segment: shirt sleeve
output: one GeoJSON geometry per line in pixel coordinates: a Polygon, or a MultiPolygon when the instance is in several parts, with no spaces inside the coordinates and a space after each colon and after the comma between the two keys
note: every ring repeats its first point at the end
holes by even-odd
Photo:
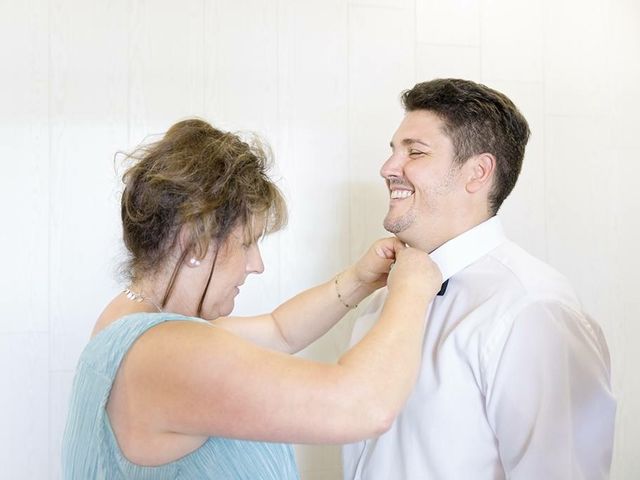
{"type": "Polygon", "coordinates": [[[487,379],[486,405],[488,418],[497,438],[499,452],[507,480],[533,480],[608,479],[612,453],[616,403],[611,393],[608,351],[603,337],[597,326],[582,315],[565,306],[551,302],[539,302],[528,305],[517,313],[505,337],[502,350],[496,353],[492,378],[487,379]]]}

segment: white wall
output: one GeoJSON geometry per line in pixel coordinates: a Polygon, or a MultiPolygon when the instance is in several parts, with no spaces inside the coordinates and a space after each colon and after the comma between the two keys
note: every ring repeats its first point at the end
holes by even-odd
{"type": "MultiPolygon", "coordinates": [[[[0,451],[3,479],[59,479],[59,449],[74,365],[102,305],[121,288],[113,272],[120,258],[115,151],[134,147],[146,134],[162,132],[179,117],[201,115],[219,126],[260,132],[274,147],[278,174],[290,204],[290,228],[267,240],[263,250],[268,272],[248,282],[239,300],[238,313],[264,311],[300,289],[326,279],[356,257],[380,233],[386,199],[377,170],[388,153],[388,142],[401,115],[398,93],[418,81],[443,76],[467,77],[500,89],[512,97],[529,119],[533,133],[520,183],[502,212],[512,238],[571,277],[588,311],[602,323],[611,347],[614,389],[620,401],[613,479],[640,479],[640,379],[634,367],[640,362],[640,349],[634,348],[640,333],[639,263],[640,147],[637,142],[640,95],[640,3],[636,0],[195,0],[170,1],[0,0],[0,159],[2,167],[0,255],[4,274],[0,278],[0,451]]],[[[339,479],[340,461],[336,447],[303,447],[298,450],[304,480],[339,479]]],[[[333,360],[344,345],[350,323],[346,321],[304,354],[320,359],[333,360]]]]}

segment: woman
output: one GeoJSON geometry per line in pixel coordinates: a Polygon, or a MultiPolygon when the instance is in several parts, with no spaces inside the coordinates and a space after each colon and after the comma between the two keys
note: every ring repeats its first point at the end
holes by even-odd
{"type": "Polygon", "coordinates": [[[272,313],[248,318],[225,317],[233,310],[234,299],[248,274],[264,271],[257,240],[285,224],[285,206],[279,191],[266,175],[265,155],[257,146],[249,146],[233,134],[220,132],[201,120],[187,120],[174,125],[160,141],[133,154],[135,162],[125,174],[122,205],[123,237],[130,254],[131,285],[106,306],[78,363],[63,445],[63,477],[71,479],[298,479],[291,447],[277,442],[341,443],[374,436],[388,428],[405,401],[417,373],[426,309],[442,283],[439,272],[427,256],[392,239],[378,240],[360,260],[328,282],[304,292],[277,307],[272,313]],[[386,283],[390,292],[381,317],[369,334],[331,366],[290,356],[323,334],[359,301],[386,283]]]}

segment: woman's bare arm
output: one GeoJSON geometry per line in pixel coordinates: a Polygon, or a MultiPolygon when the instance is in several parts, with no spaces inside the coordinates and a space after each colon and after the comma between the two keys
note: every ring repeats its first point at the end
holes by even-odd
{"type": "Polygon", "coordinates": [[[407,398],[418,372],[426,311],[441,282],[440,274],[425,253],[406,248],[400,255],[389,282],[389,293],[378,322],[364,338],[333,365],[314,362],[265,349],[221,329],[205,324],[170,322],[154,327],[143,335],[130,351],[118,374],[133,411],[139,412],[138,421],[152,432],[202,436],[219,436],[260,440],[308,443],[343,443],[377,435],[388,429],[407,398]]]}
{"type": "Polygon", "coordinates": [[[261,346],[286,353],[294,353],[304,348],[324,334],[344,316],[350,309],[344,305],[354,306],[377,289],[386,284],[387,275],[394,258],[395,248],[402,248],[401,242],[393,237],[376,241],[359,261],[329,281],[300,293],[282,304],[269,314],[247,317],[228,317],[217,319],[213,323],[226,329],[233,333],[261,346]],[[337,298],[339,291],[341,299],[337,298]]]}

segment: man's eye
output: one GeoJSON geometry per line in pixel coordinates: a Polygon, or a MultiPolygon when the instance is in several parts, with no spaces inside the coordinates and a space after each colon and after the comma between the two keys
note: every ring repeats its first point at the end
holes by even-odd
{"type": "Polygon", "coordinates": [[[424,155],[425,153],[421,151],[415,150],[410,150],[409,153],[410,156],[413,156],[424,155]]]}

